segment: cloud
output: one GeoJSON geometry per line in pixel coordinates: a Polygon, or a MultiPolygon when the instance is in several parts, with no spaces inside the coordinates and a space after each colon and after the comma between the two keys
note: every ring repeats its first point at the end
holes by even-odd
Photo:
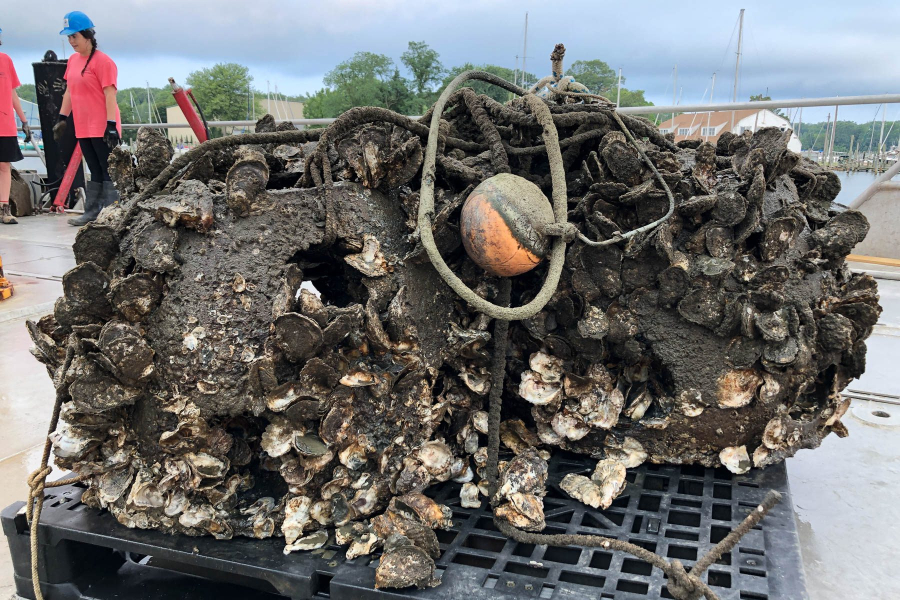
{"type": "MultiPolygon", "coordinates": [[[[437,50],[448,67],[466,62],[499,64],[512,68],[523,53],[524,13],[529,12],[527,63],[529,72],[544,73],[549,69],[549,54],[556,42],[566,43],[568,60],[599,58],[623,70],[629,88],[644,89],[648,98],[658,104],[671,102],[672,67],[677,62],[682,102],[698,102],[708,87],[712,73],[717,72],[715,100],[731,99],[736,40],[735,25],[741,3],[719,0],[701,0],[690,5],[662,2],[616,4],[586,0],[554,4],[529,0],[443,0],[330,0],[326,2],[289,2],[270,0],[152,0],[105,2],[87,0],[80,6],[95,21],[100,45],[119,63],[121,87],[150,83],[160,87],[171,74],[182,81],[190,71],[227,60],[249,65],[258,85],[269,79],[285,94],[306,93],[319,87],[322,75],[355,52],[364,50],[386,54],[398,62],[409,40],[424,40],[437,50]]],[[[896,36],[900,26],[900,2],[851,3],[823,0],[815,5],[766,1],[752,3],[747,8],[739,99],[767,90],[776,98],[884,93],[900,79],[900,63],[889,59],[896,51],[896,36]]],[[[63,15],[72,5],[58,0],[41,0],[41,11],[24,2],[8,2],[3,11],[4,50],[12,56],[23,80],[30,79],[30,62],[38,60],[48,47],[61,52],[60,30],[63,15]]]]}

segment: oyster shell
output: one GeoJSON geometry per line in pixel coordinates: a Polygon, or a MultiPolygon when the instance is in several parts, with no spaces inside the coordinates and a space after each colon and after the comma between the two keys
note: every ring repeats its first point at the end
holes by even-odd
{"type": "Polygon", "coordinates": [[[440,582],[434,578],[435,564],[429,555],[423,550],[417,547],[407,538],[398,534],[394,534],[385,541],[385,551],[381,558],[375,573],[375,585],[376,589],[391,588],[405,588],[414,586],[419,589],[433,587],[440,582]]]}
{"type": "Polygon", "coordinates": [[[473,483],[464,483],[460,490],[460,506],[463,508],[477,509],[481,507],[481,500],[479,496],[479,491],[478,486],[473,483]]]}
{"type": "Polygon", "coordinates": [[[295,551],[309,551],[321,548],[328,543],[329,536],[326,530],[320,530],[306,536],[296,539],[293,543],[285,545],[283,551],[285,555],[295,551]]]}
{"type": "Polygon", "coordinates": [[[541,498],[535,495],[526,493],[512,493],[507,496],[508,503],[498,506],[494,511],[495,517],[508,522],[511,526],[527,531],[542,531],[546,525],[543,510],[543,502],[541,498]]]}
{"type": "Polygon", "coordinates": [[[535,494],[542,493],[545,488],[548,472],[547,462],[541,458],[533,448],[529,448],[509,461],[500,473],[497,498],[506,498],[516,493],[535,494]]]}
{"type": "Polygon", "coordinates": [[[559,383],[562,379],[564,373],[563,368],[563,362],[558,358],[543,352],[536,352],[531,355],[529,362],[532,371],[536,372],[544,383],[559,383]]]}
{"type": "Polygon", "coordinates": [[[621,444],[617,447],[614,442],[610,442],[610,447],[607,451],[607,455],[611,458],[622,464],[626,468],[634,468],[644,463],[649,456],[639,441],[631,437],[626,436],[621,444]]]}
{"type": "Polygon", "coordinates": [[[617,496],[624,490],[626,483],[626,468],[624,464],[614,459],[599,460],[590,478],[599,486],[601,493],[601,506],[604,508],[608,507],[617,496]]]}
{"type": "Polygon", "coordinates": [[[612,499],[604,506],[604,494],[600,487],[591,479],[582,475],[569,473],[560,481],[560,488],[571,497],[584,503],[585,504],[594,508],[607,508],[612,499]]]}
{"type": "Polygon", "coordinates": [[[309,513],[312,503],[309,497],[302,496],[296,496],[289,499],[285,505],[284,520],[281,527],[287,546],[291,545],[302,535],[304,531],[311,523],[311,518],[309,513]]]}
{"type": "Polygon", "coordinates": [[[752,369],[740,369],[727,372],[719,379],[717,389],[717,403],[722,408],[737,408],[748,405],[754,398],[759,387],[764,382],[758,372],[752,369]]]}
{"type": "Polygon", "coordinates": [[[533,371],[525,371],[522,375],[520,384],[518,390],[519,395],[524,399],[529,402],[536,405],[545,405],[551,403],[559,397],[562,390],[562,385],[558,383],[548,383],[543,381],[538,373],[533,371]]]}
{"type": "Polygon", "coordinates": [[[682,390],[678,397],[678,408],[681,413],[688,417],[697,417],[701,415],[707,405],[702,396],[701,391],[694,389],[682,390]]]}
{"type": "Polygon", "coordinates": [[[721,450],[719,456],[721,464],[734,474],[743,474],[749,471],[751,467],[751,462],[745,445],[737,447],[728,447],[721,450]]]}

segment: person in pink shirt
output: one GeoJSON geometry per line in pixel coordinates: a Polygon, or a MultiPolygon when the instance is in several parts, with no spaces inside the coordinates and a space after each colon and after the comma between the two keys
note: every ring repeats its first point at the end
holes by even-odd
{"type": "Polygon", "coordinates": [[[0,223],[5,224],[17,224],[16,218],[11,214],[9,202],[11,185],[11,163],[22,160],[23,156],[18,144],[18,127],[15,121],[15,115],[18,115],[26,134],[26,141],[31,138],[26,117],[15,89],[20,86],[14,66],[9,56],[4,53],[0,52],[0,223]]]}
{"type": "Polygon", "coordinates": [[[69,220],[70,225],[81,226],[96,219],[102,209],[118,201],[119,195],[109,175],[108,166],[109,153],[121,142],[121,121],[116,97],[117,87],[117,66],[110,57],[98,49],[93,23],[84,12],[74,11],[65,15],[64,28],[59,34],[66,35],[75,53],[69,58],[65,75],[67,86],[63,99],[58,122],[53,128],[54,136],[58,141],[62,139],[71,113],[75,134],[91,173],[91,179],[86,185],[85,210],[83,215],[69,220]]]}

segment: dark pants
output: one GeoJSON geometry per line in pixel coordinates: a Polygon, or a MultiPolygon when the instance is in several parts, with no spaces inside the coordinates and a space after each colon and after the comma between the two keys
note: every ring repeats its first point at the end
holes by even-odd
{"type": "Polygon", "coordinates": [[[79,143],[85,160],[91,172],[91,181],[98,182],[111,181],[108,169],[108,158],[110,153],[110,149],[104,138],[80,138],[79,143]]]}

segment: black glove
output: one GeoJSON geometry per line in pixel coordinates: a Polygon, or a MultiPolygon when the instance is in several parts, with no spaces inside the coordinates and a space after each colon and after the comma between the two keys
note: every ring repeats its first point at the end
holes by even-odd
{"type": "Polygon", "coordinates": [[[54,126],[52,130],[53,132],[53,136],[56,142],[60,142],[64,136],[67,126],[67,121],[68,117],[65,115],[59,114],[57,123],[54,126]]]}
{"type": "Polygon", "coordinates": [[[30,127],[27,122],[24,122],[22,126],[23,130],[25,134],[24,141],[26,144],[32,141],[32,132],[30,127]]]}
{"type": "Polygon", "coordinates": [[[116,148],[120,144],[121,138],[118,132],[116,121],[107,121],[107,126],[104,139],[111,150],[116,148]]]}

